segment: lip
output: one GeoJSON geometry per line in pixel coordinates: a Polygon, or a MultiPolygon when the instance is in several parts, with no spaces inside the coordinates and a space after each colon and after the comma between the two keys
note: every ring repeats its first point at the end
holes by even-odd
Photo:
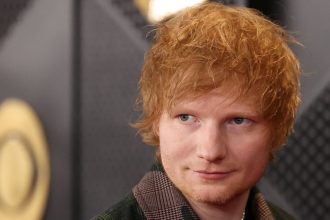
{"type": "Polygon", "coordinates": [[[216,171],[198,170],[194,170],[193,172],[199,177],[206,180],[221,180],[226,178],[234,172],[232,171],[216,171]]]}

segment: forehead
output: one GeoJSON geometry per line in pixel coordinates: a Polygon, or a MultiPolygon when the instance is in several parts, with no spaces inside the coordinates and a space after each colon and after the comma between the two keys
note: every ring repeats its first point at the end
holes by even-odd
{"type": "MultiPolygon", "coordinates": [[[[206,93],[194,98],[189,97],[180,99],[175,102],[172,109],[180,108],[182,107],[202,109],[207,107],[211,105],[215,108],[229,108],[227,107],[236,108],[240,108],[240,110],[252,111],[256,113],[261,113],[260,108],[260,101],[256,95],[251,92],[247,93],[242,93],[239,87],[235,86],[226,85],[212,90],[206,93]]],[[[220,110],[222,109],[217,109],[220,110]]]]}

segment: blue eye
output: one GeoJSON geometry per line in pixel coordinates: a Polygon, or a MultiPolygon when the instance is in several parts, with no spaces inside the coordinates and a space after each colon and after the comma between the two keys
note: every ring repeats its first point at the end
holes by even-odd
{"type": "Polygon", "coordinates": [[[183,122],[189,122],[194,121],[194,116],[187,114],[181,114],[177,117],[183,122]]]}
{"type": "Polygon", "coordinates": [[[232,122],[233,124],[240,125],[246,123],[250,122],[249,121],[249,120],[244,118],[238,117],[234,118],[233,117],[232,122]]]}

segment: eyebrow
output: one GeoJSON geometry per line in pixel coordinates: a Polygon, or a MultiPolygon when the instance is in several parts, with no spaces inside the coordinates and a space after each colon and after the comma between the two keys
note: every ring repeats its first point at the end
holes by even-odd
{"type": "MultiPolygon", "coordinates": [[[[202,105],[203,104],[199,104],[191,106],[190,103],[181,103],[172,107],[168,112],[169,115],[173,116],[173,114],[176,114],[183,113],[195,115],[201,113],[199,112],[203,112],[203,108],[198,105],[202,105]]],[[[237,116],[246,117],[258,118],[262,118],[262,113],[257,110],[253,107],[249,107],[249,105],[245,105],[248,107],[246,109],[240,110],[232,110],[229,112],[228,113],[229,116],[227,117],[233,117],[237,116]]]]}

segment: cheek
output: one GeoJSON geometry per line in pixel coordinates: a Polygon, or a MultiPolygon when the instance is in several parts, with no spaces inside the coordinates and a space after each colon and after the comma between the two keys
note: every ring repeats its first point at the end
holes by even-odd
{"type": "Polygon", "coordinates": [[[240,161],[247,167],[258,169],[259,167],[262,168],[266,166],[270,160],[271,158],[271,142],[269,138],[264,138],[260,137],[260,138],[247,139],[243,140],[234,140],[231,144],[231,146],[237,146],[233,148],[232,147],[232,152],[235,156],[236,161],[240,161]]]}
{"type": "Polygon", "coordinates": [[[174,162],[177,161],[181,160],[188,156],[192,150],[193,146],[191,142],[191,138],[184,134],[184,132],[168,127],[161,127],[159,131],[160,149],[160,153],[163,161],[164,160],[170,160],[174,162]]]}
{"type": "Polygon", "coordinates": [[[246,162],[247,166],[246,167],[250,170],[247,172],[251,172],[251,176],[253,176],[258,179],[263,175],[270,161],[271,155],[270,150],[264,149],[261,149],[254,151],[249,155],[251,157],[247,158],[246,157],[246,162]]]}
{"type": "Polygon", "coordinates": [[[164,157],[178,157],[184,151],[184,147],[182,147],[183,143],[174,135],[170,133],[164,132],[160,132],[160,152],[163,158],[164,157]]]}
{"type": "Polygon", "coordinates": [[[270,145],[266,144],[267,143],[262,144],[258,142],[259,143],[251,143],[251,145],[247,146],[242,146],[246,148],[240,150],[240,152],[236,152],[236,160],[239,164],[239,166],[242,172],[242,179],[248,184],[252,186],[256,184],[264,174],[267,167],[269,163],[271,156],[270,145]]]}

